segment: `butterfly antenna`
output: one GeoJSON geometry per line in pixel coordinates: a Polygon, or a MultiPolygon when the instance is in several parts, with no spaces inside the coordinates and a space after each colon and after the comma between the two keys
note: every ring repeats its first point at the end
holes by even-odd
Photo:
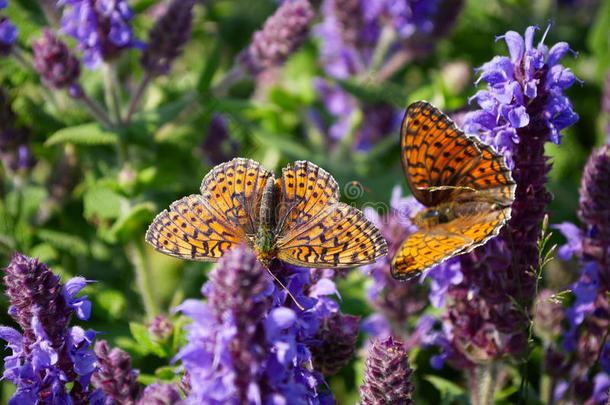
{"type": "Polygon", "coordinates": [[[379,194],[368,188],[364,186],[361,182],[357,181],[352,181],[351,184],[354,187],[359,188],[376,197],[380,199],[384,199],[379,194]]]}
{"type": "Polygon", "coordinates": [[[267,270],[269,273],[275,280],[287,293],[291,298],[295,304],[300,310],[304,311],[304,307],[302,307],[293,295],[288,289],[268,267],[267,270]]]}

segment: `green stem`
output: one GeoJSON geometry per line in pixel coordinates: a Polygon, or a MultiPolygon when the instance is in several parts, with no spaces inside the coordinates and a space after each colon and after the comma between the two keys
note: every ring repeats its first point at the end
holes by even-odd
{"type": "Polygon", "coordinates": [[[57,31],[61,26],[59,17],[57,12],[56,1],[46,0],[42,0],[39,2],[48,21],[57,31]]]}
{"type": "Polygon", "coordinates": [[[115,64],[107,62],[102,63],[102,69],[104,78],[105,100],[108,108],[111,112],[115,121],[118,125],[122,125],[122,121],[120,107],[120,89],[115,64]]]}
{"type": "Polygon", "coordinates": [[[498,365],[494,362],[490,362],[492,363],[477,366],[476,370],[475,372],[478,378],[477,386],[479,405],[494,405],[493,397],[496,386],[496,381],[498,374],[498,365]]]}
{"type": "Polygon", "coordinates": [[[225,96],[229,89],[236,83],[243,79],[246,75],[246,73],[242,67],[237,62],[223,77],[220,82],[219,82],[210,89],[210,92],[216,97],[220,97],[225,96]]]}
{"type": "Polygon", "coordinates": [[[377,72],[383,62],[390,47],[396,36],[396,32],[392,26],[386,23],[382,29],[379,40],[374,50],[369,69],[370,72],[377,72]]]}
{"type": "Polygon", "coordinates": [[[154,77],[153,73],[147,72],[146,73],[139,86],[129,106],[127,115],[125,121],[126,125],[130,122],[133,114],[138,106],[141,99],[146,89],[154,77]]]}
{"type": "Polygon", "coordinates": [[[149,268],[146,256],[144,243],[142,238],[138,238],[129,242],[126,248],[127,252],[127,255],[132,263],[136,274],[136,280],[138,289],[141,296],[148,319],[153,319],[155,315],[159,314],[159,308],[154,296],[150,280],[150,276],[147,269],[149,268]]]}
{"type": "Polygon", "coordinates": [[[88,109],[93,117],[99,122],[106,127],[110,129],[114,128],[114,125],[112,121],[105,110],[95,101],[88,96],[83,92],[78,98],[88,109]]]}

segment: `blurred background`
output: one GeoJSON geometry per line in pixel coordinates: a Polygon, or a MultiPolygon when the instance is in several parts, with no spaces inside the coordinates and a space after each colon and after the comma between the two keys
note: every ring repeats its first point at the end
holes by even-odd
{"type": "MultiPolygon", "coordinates": [[[[581,81],[566,91],[580,120],[562,133],[562,144],[546,147],[553,164],[548,187],[555,197],[549,208],[550,223],[578,222],[576,214],[582,169],[592,149],[609,140],[610,84],[605,84],[610,65],[610,1],[497,0],[449,0],[434,2],[434,10],[420,10],[423,17],[403,25],[404,32],[385,29],[394,22],[378,18],[368,38],[353,39],[358,55],[344,55],[337,48],[337,31],[342,31],[343,41],[349,41],[350,22],[357,23],[346,7],[343,14],[329,9],[328,1],[312,1],[311,29],[301,33],[300,45],[283,60],[262,65],[252,62],[252,37],[279,5],[272,0],[203,0],[195,3],[190,37],[168,69],[154,70],[142,62],[143,46],[151,37],[151,28],[168,7],[168,1],[141,0],[128,2],[134,13],[129,20],[134,42],[92,70],[85,63],[68,87],[41,81],[32,52],[45,27],[59,28],[59,11],[54,21],[47,0],[10,0],[0,15],[19,28],[11,53],[0,57],[0,146],[0,264],[7,265],[14,249],[44,261],[65,279],[78,274],[96,282],[85,289],[93,303],[92,317],[85,326],[105,333],[104,338],[128,351],[146,382],[165,374],[177,343],[161,349],[142,344],[142,327],[155,314],[168,312],[187,297],[197,297],[210,264],[176,260],[157,253],[143,243],[144,232],[156,214],[180,197],[198,192],[202,177],[215,165],[237,156],[252,158],[277,174],[288,163],[305,158],[330,171],[341,186],[344,201],[359,207],[388,203],[395,184],[408,193],[398,154],[399,126],[407,104],[426,99],[459,120],[471,108],[467,101],[475,94],[476,68],[497,55],[509,55],[504,41],[494,39],[512,29],[522,35],[528,25],[539,25],[533,43],[539,42],[550,20],[554,23],[543,41],[549,45],[565,40],[578,55],[567,54],[562,61],[581,81]],[[148,282],[154,297],[146,304],[140,293],[142,282],[148,282]],[[97,115],[91,103],[106,110],[113,126],[97,115]],[[118,125],[112,106],[123,119],[118,125]]],[[[339,404],[356,403],[363,367],[362,352],[328,382],[339,404]]],[[[372,312],[363,293],[368,279],[357,270],[338,282],[343,312],[365,316],[372,312]]],[[[439,403],[442,388],[420,377],[430,373],[429,352],[416,350],[410,357],[416,371],[417,403],[439,403]]],[[[547,286],[564,286],[577,278],[576,268],[557,260],[545,269],[544,281],[547,286]]],[[[3,299],[0,324],[12,325],[3,299]]],[[[60,34],[71,50],[80,44],[73,36],[60,34]]],[[[3,382],[1,402],[5,403],[13,388],[3,382]]],[[[446,366],[440,374],[449,381],[456,372],[446,366]]],[[[554,243],[564,243],[563,236],[553,235],[554,243]]],[[[82,49],[74,53],[83,58],[82,49]]]]}

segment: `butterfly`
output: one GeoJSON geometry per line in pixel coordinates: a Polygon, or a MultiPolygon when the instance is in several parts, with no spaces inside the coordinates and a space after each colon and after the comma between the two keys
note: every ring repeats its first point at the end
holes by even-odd
{"type": "Polygon", "coordinates": [[[370,263],[387,254],[387,245],[377,228],[357,209],[339,201],[340,193],[338,184],[329,173],[309,161],[298,161],[282,170],[282,177],[277,179],[258,162],[244,158],[236,158],[213,168],[204,178],[201,185],[201,194],[187,196],[171,204],[169,211],[165,210],[157,215],[148,229],[145,239],[158,251],[167,255],[195,261],[215,261],[240,244],[245,244],[255,251],[260,262],[268,267],[274,257],[297,266],[342,268],[370,263]]]}
{"type": "Polygon", "coordinates": [[[419,212],[412,220],[419,229],[408,236],[398,249],[391,263],[391,275],[398,280],[406,280],[418,276],[424,271],[456,255],[466,253],[479,246],[498,234],[503,225],[510,219],[511,205],[514,200],[516,185],[502,155],[476,137],[467,135],[446,115],[428,102],[418,101],[408,106],[402,123],[400,144],[403,169],[409,187],[415,198],[427,208],[419,212]]]}

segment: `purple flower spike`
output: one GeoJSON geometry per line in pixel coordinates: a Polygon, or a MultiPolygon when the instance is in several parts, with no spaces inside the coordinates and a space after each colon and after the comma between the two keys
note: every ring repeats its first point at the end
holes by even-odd
{"type": "MultiPolygon", "coordinates": [[[[6,327],[0,327],[0,338],[6,340],[13,354],[4,358],[4,377],[16,385],[17,389],[9,404],[32,403],[81,404],[90,403],[99,404],[103,397],[97,392],[90,392],[88,388],[91,375],[95,371],[97,358],[90,348],[96,335],[93,330],[86,331],[76,326],[68,328],[68,323],[75,311],[71,305],[73,296],[81,289],[75,290],[71,287],[81,282],[77,279],[68,281],[63,287],[59,282],[59,277],[55,275],[44,264],[16,252],[5,272],[4,283],[7,288],[5,293],[11,304],[8,312],[24,330],[23,336],[16,330],[6,327]],[[67,389],[67,384],[71,384],[73,388],[67,389]],[[70,299],[66,300],[66,294],[70,299]]],[[[85,303],[84,298],[79,298],[80,303],[85,303]]]]}
{"type": "MultiPolygon", "coordinates": [[[[570,50],[566,43],[561,43],[549,48],[543,43],[548,29],[538,45],[534,46],[534,37],[537,27],[528,27],[523,37],[511,30],[499,38],[506,42],[510,56],[496,56],[481,67],[478,81],[487,83],[486,88],[479,90],[474,97],[481,108],[466,115],[463,125],[465,132],[477,135],[504,155],[517,185],[509,223],[501,231],[499,236],[469,254],[458,257],[463,280],[458,284],[449,284],[449,307],[443,318],[445,330],[450,331],[451,343],[454,349],[448,359],[459,366],[473,367],[478,363],[491,361],[509,354],[518,358],[525,353],[526,337],[523,328],[524,316],[515,306],[515,300],[524,308],[531,309],[535,291],[535,280],[530,271],[538,266],[538,240],[546,206],[551,201],[551,194],[546,190],[547,174],[552,167],[544,153],[544,142],[560,143],[559,131],[575,122],[578,118],[563,91],[576,80],[570,71],[559,64],[560,59],[570,50]],[[471,364],[463,364],[464,355],[471,364]]],[[[578,241],[573,241],[570,247],[562,249],[562,255],[568,255],[578,241]]]]}
{"type": "Polygon", "coordinates": [[[267,19],[262,30],[256,32],[249,47],[240,54],[239,60],[252,75],[256,75],[265,69],[283,64],[290,55],[299,49],[309,33],[309,24],[314,17],[314,13],[308,0],[289,0],[283,2],[272,16],[267,19]]]}
{"type": "Polygon", "coordinates": [[[117,347],[110,349],[107,342],[103,339],[95,343],[95,352],[98,357],[99,370],[94,373],[91,381],[94,386],[102,391],[110,399],[120,404],[135,405],[142,389],[142,385],[137,381],[138,371],[131,368],[131,359],[129,354],[117,347]]]}
{"type": "Polygon", "coordinates": [[[43,35],[39,40],[33,42],[33,61],[34,69],[41,75],[41,80],[46,86],[57,89],[64,88],[76,83],[80,74],[80,65],[78,60],[69,50],[66,43],[56,38],[50,29],[44,28],[43,35]]]}
{"type": "Polygon", "coordinates": [[[172,62],[179,56],[182,47],[190,38],[192,18],[192,12],[195,0],[173,0],[165,12],[154,25],[150,32],[150,36],[149,45],[143,53],[141,59],[142,66],[148,71],[155,74],[165,74],[169,73],[172,62]]]}
{"type": "Polygon", "coordinates": [[[93,71],[104,61],[108,61],[116,57],[122,50],[132,47],[142,48],[142,44],[134,40],[129,22],[133,18],[133,13],[125,0],[60,0],[57,4],[64,7],[61,25],[64,33],[73,37],[79,42],[77,49],[83,50],[83,64],[93,71]]]}
{"type": "Polygon", "coordinates": [[[314,368],[326,376],[330,376],[335,374],[345,365],[351,360],[356,346],[358,335],[358,325],[360,317],[349,315],[345,315],[337,312],[332,314],[329,318],[325,319],[313,339],[318,340],[321,344],[310,346],[314,368]]]}
{"type": "Polygon", "coordinates": [[[411,397],[414,387],[411,382],[412,370],[409,365],[408,355],[403,343],[396,341],[390,336],[385,341],[375,340],[372,344],[365,364],[364,383],[360,388],[361,404],[366,405],[384,404],[409,405],[414,403],[411,397]]]}
{"type": "Polygon", "coordinates": [[[227,254],[216,264],[202,290],[207,299],[206,303],[196,300],[188,300],[176,308],[194,321],[187,328],[187,343],[175,358],[181,362],[189,378],[182,381],[186,393],[185,404],[218,403],[228,404],[257,403],[325,404],[333,397],[319,389],[326,384],[321,374],[310,371],[311,354],[307,346],[319,344],[314,337],[323,319],[338,311],[337,303],[324,295],[336,291],[330,279],[322,278],[314,285],[310,285],[310,271],[272,261],[270,270],[279,278],[305,310],[296,309],[284,290],[276,288],[272,278],[256,259],[256,255],[242,245],[227,254]]]}
{"type": "Polygon", "coordinates": [[[177,405],[180,403],[181,399],[178,389],[174,385],[161,383],[155,383],[146,387],[141,397],[136,404],[141,405],[177,405]]]}

